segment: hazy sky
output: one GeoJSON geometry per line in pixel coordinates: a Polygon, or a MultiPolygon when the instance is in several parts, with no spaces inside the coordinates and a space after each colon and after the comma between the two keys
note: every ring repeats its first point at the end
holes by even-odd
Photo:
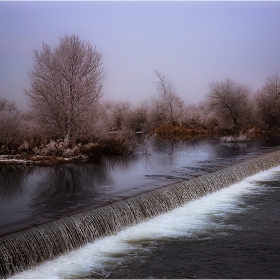
{"type": "Polygon", "coordinates": [[[280,2],[148,2],[4,2],[0,2],[0,95],[17,102],[19,108],[25,110],[27,99],[22,89],[30,87],[27,72],[32,69],[34,49],[41,49],[43,41],[54,47],[59,43],[58,36],[77,34],[83,40],[88,41],[103,54],[103,65],[107,74],[104,84],[104,98],[138,103],[157,95],[155,69],[164,74],[174,83],[177,94],[181,96],[186,103],[196,103],[204,99],[210,82],[222,80],[227,77],[249,85],[255,90],[262,86],[268,76],[280,72],[280,2]]]}

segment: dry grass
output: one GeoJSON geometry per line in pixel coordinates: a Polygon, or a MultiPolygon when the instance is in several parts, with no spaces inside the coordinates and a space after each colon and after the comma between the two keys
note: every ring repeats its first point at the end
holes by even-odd
{"type": "Polygon", "coordinates": [[[169,123],[164,123],[166,124],[163,124],[159,127],[150,132],[153,134],[162,135],[182,136],[184,135],[188,136],[199,135],[203,135],[212,134],[212,132],[208,130],[206,130],[202,128],[194,128],[196,127],[188,128],[183,126],[177,125],[173,125],[169,123]]]}
{"type": "Polygon", "coordinates": [[[4,156],[0,157],[0,164],[3,165],[25,165],[23,166],[34,165],[45,166],[58,164],[67,163],[74,160],[83,160],[86,158],[81,156],[80,157],[66,158],[61,157],[57,156],[46,156],[26,155],[6,155],[8,156],[4,156]]]}
{"type": "Polygon", "coordinates": [[[257,127],[245,127],[241,129],[240,132],[242,134],[247,134],[251,135],[260,134],[263,132],[261,128],[257,127]]]}
{"type": "Polygon", "coordinates": [[[126,135],[118,134],[120,135],[115,135],[102,140],[101,142],[102,144],[102,148],[101,150],[102,154],[107,155],[125,155],[133,153],[134,150],[136,146],[136,141],[135,143],[134,137],[128,136],[130,135],[126,135]]]}
{"type": "Polygon", "coordinates": [[[238,134],[225,136],[220,138],[221,141],[224,142],[244,142],[252,140],[253,138],[262,133],[262,130],[259,128],[242,128],[239,132],[238,134]]]}

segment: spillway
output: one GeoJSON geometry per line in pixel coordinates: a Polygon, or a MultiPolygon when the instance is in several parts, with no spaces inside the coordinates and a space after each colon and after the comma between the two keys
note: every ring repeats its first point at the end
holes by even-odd
{"type": "Polygon", "coordinates": [[[9,277],[18,272],[22,271],[46,260],[52,259],[62,254],[78,248],[97,239],[113,234],[123,229],[160,214],[166,212],[205,195],[219,190],[254,174],[280,165],[280,151],[276,151],[215,172],[192,179],[183,181],[166,186],[159,189],[102,207],[67,217],[50,223],[17,233],[8,235],[0,238],[0,274],[1,278],[9,277]]]}

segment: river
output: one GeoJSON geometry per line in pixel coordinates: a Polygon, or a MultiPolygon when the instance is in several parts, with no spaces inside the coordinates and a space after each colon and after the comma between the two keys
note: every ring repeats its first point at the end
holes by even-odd
{"type": "MultiPolygon", "coordinates": [[[[127,229],[115,235],[104,238],[52,261],[14,276],[21,278],[174,278],[279,278],[279,231],[280,227],[279,188],[280,168],[259,174],[252,178],[187,204],[166,214],[127,229]]],[[[1,173],[0,209],[1,213],[1,235],[33,226],[73,213],[103,205],[177,181],[198,176],[242,161],[278,147],[279,143],[276,138],[264,137],[247,143],[227,144],[220,142],[218,138],[171,142],[158,140],[152,146],[150,155],[139,154],[123,157],[101,158],[94,162],[69,164],[60,166],[46,167],[4,168],[1,173]]]]}

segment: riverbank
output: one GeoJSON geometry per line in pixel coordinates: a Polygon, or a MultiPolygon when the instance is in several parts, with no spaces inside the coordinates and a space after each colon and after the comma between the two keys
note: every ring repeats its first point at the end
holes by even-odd
{"type": "Polygon", "coordinates": [[[201,139],[215,135],[219,138],[221,142],[229,143],[242,142],[249,142],[265,134],[270,135],[274,133],[265,132],[254,129],[250,129],[242,131],[238,134],[230,134],[226,133],[222,134],[208,134],[207,131],[202,131],[191,134],[189,133],[184,133],[180,134],[176,128],[175,132],[169,131],[169,133],[153,133],[145,134],[142,143],[139,143],[134,134],[124,135],[119,133],[114,137],[109,137],[100,143],[94,143],[80,144],[73,146],[66,140],[52,140],[48,143],[42,144],[36,148],[32,147],[26,142],[23,149],[13,150],[14,154],[10,154],[8,153],[0,155],[0,165],[21,165],[25,166],[32,165],[51,165],[67,163],[77,161],[84,161],[104,155],[122,155],[133,154],[137,150],[145,154],[156,138],[163,140],[172,140],[172,141],[188,139],[201,139]]]}
{"type": "Polygon", "coordinates": [[[96,157],[103,155],[124,155],[131,154],[135,150],[136,144],[135,137],[130,135],[118,135],[115,137],[110,136],[99,142],[91,142],[84,144],[79,143],[75,144],[71,143],[67,138],[65,139],[51,140],[36,146],[30,144],[26,141],[17,149],[12,150],[12,153],[9,153],[9,149],[6,150],[2,149],[2,155],[0,149],[0,165],[22,165],[26,166],[31,165],[52,165],[72,162],[75,161],[87,161],[89,158],[96,157]]]}
{"type": "Polygon", "coordinates": [[[0,165],[20,165],[27,166],[31,165],[46,166],[57,164],[67,163],[75,161],[84,161],[88,160],[88,157],[84,155],[81,155],[73,157],[66,158],[57,156],[48,156],[28,155],[22,155],[16,154],[18,155],[1,155],[0,158],[0,165]]]}

